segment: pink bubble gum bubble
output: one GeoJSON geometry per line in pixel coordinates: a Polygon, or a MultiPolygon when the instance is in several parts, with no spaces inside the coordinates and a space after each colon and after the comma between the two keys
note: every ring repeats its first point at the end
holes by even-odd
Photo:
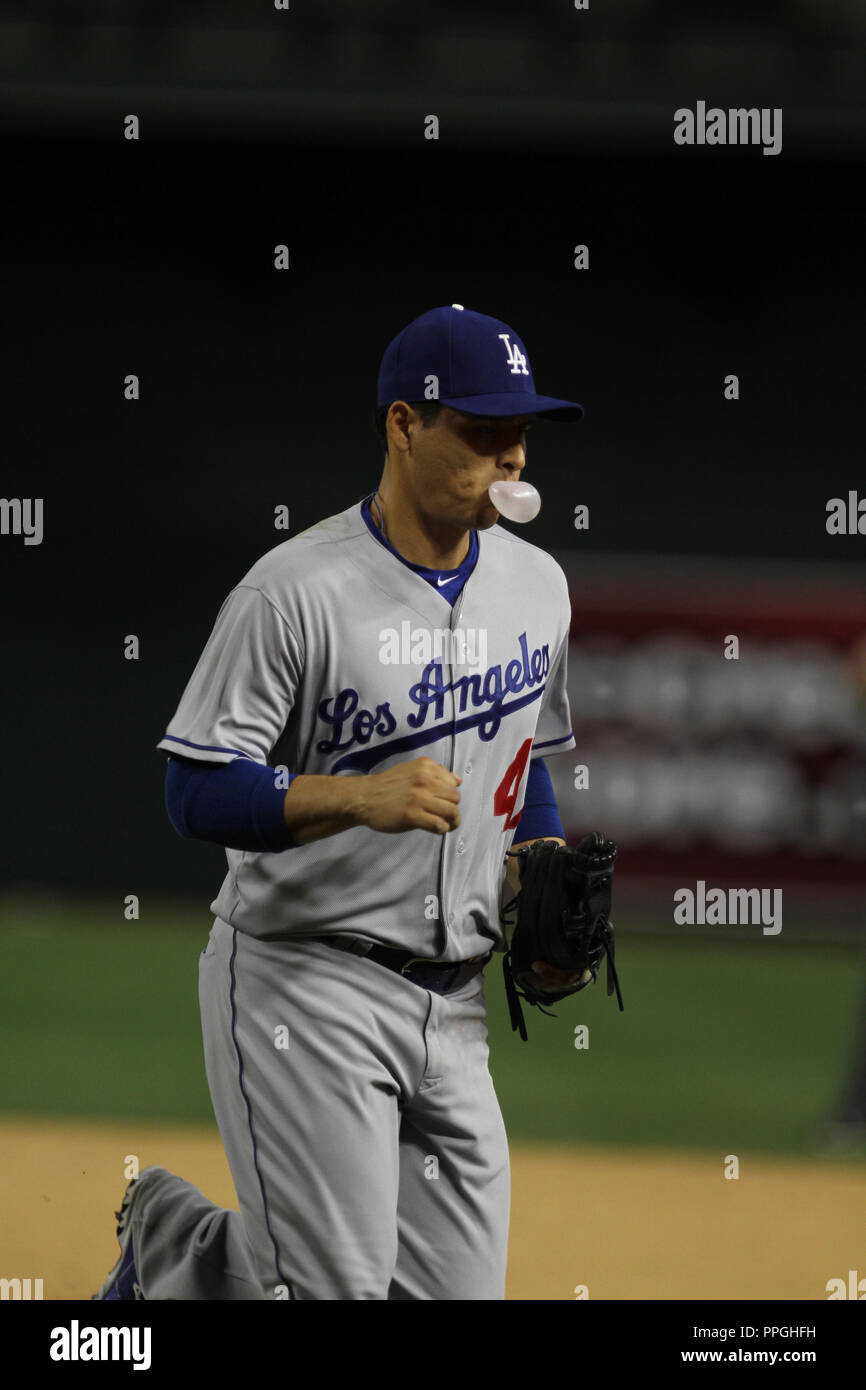
{"type": "Polygon", "coordinates": [[[532,521],[538,514],[541,506],[541,496],[532,484],[524,481],[509,481],[497,480],[488,488],[488,495],[498,511],[509,520],[520,523],[532,521]]]}

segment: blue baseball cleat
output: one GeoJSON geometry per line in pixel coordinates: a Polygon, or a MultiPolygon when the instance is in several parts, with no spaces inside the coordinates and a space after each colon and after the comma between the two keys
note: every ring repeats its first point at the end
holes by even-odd
{"type": "Polygon", "coordinates": [[[141,1179],[148,1170],[144,1170],[138,1179],[131,1180],[126,1190],[120,1210],[115,1213],[118,1222],[117,1236],[120,1247],[120,1255],[117,1262],[108,1275],[105,1282],[98,1292],[92,1296],[92,1300],[113,1301],[125,1301],[144,1300],[136,1268],[132,1232],[132,1216],[136,1200],[141,1192],[141,1179]]]}

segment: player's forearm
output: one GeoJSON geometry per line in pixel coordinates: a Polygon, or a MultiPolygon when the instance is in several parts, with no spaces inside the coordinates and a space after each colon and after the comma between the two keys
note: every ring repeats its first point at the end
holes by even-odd
{"type": "Polygon", "coordinates": [[[284,818],[297,845],[336,834],[355,826],[364,826],[383,833],[401,833],[420,829],[436,834],[446,834],[460,824],[459,806],[461,778],[425,756],[395,765],[380,774],[341,778],[318,775],[297,775],[286,793],[284,804],[284,818]]]}
{"type": "Polygon", "coordinates": [[[300,845],[331,836],[364,823],[362,787],[364,779],[351,777],[336,777],[320,775],[297,775],[284,796],[284,819],[295,842],[300,845]]]}
{"type": "MultiPolygon", "coordinates": [[[[523,806],[520,819],[520,835],[511,848],[515,851],[540,839],[551,839],[565,846],[564,830],[557,806],[551,778],[544,759],[538,758],[530,763],[523,806]]],[[[506,859],[506,882],[513,895],[519,891],[519,874],[516,857],[506,859]]]]}

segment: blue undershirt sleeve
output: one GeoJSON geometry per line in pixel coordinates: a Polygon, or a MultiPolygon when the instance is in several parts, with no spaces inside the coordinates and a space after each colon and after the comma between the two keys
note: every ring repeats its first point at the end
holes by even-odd
{"type": "Polygon", "coordinates": [[[566,839],[555,797],[549,771],[543,759],[539,758],[531,761],[521,818],[515,831],[514,842],[519,843],[537,838],[554,837],[566,839]]]}
{"type": "MultiPolygon", "coordinates": [[[[237,850],[276,852],[297,846],[284,819],[283,806],[286,789],[275,786],[274,769],[247,758],[237,758],[228,763],[213,764],[172,756],[168,760],[165,787],[165,804],[170,821],[180,836],[213,842],[237,850]]],[[[289,774],[289,784],[296,774],[289,774]]]]}

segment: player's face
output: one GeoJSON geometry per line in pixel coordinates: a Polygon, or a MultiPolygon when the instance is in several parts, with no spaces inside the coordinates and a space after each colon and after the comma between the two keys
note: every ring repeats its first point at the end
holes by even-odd
{"type": "Polygon", "coordinates": [[[487,494],[493,481],[516,481],[526,463],[526,435],[535,419],[533,415],[509,417],[484,417],[467,415],[444,406],[432,425],[413,434],[412,455],[418,466],[413,471],[418,489],[417,501],[422,511],[438,521],[451,523],[463,529],[485,529],[495,524],[500,516],[487,494]]]}

